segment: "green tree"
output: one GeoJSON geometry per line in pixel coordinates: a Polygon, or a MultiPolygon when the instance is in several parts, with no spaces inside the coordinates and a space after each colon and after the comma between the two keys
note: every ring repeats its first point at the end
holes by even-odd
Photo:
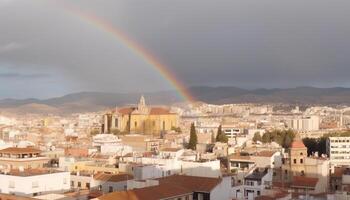
{"type": "Polygon", "coordinates": [[[257,141],[262,141],[262,138],[260,133],[258,132],[257,131],[254,135],[253,140],[256,144],[257,141]]]}
{"type": "Polygon", "coordinates": [[[217,142],[227,143],[228,142],[228,138],[227,137],[222,131],[222,127],[221,124],[218,128],[216,139],[217,142]]]}
{"type": "Polygon", "coordinates": [[[288,148],[286,149],[290,148],[291,143],[293,142],[293,138],[289,136],[287,136],[284,138],[283,145],[281,145],[285,148],[288,148]]]}
{"type": "Polygon", "coordinates": [[[90,131],[90,135],[93,136],[94,136],[100,133],[101,132],[97,129],[93,129],[90,131]]]}
{"type": "Polygon", "coordinates": [[[282,146],[283,148],[287,148],[288,149],[293,141],[295,136],[295,133],[291,130],[275,130],[271,131],[268,131],[263,134],[262,138],[262,142],[264,143],[268,143],[275,142],[282,146]]]}
{"type": "Polygon", "coordinates": [[[120,133],[122,132],[118,129],[112,129],[110,130],[111,134],[116,135],[122,134],[120,133]]]}
{"type": "Polygon", "coordinates": [[[197,139],[197,135],[194,123],[192,123],[191,126],[190,133],[190,137],[189,141],[188,148],[194,150],[196,149],[197,141],[198,143],[197,139]]]}
{"type": "Polygon", "coordinates": [[[172,126],[171,129],[172,130],[176,132],[177,133],[181,133],[182,131],[180,127],[178,127],[172,126]]]}
{"type": "Polygon", "coordinates": [[[262,137],[262,142],[265,143],[270,143],[271,142],[270,133],[271,132],[265,132],[262,137]]]}

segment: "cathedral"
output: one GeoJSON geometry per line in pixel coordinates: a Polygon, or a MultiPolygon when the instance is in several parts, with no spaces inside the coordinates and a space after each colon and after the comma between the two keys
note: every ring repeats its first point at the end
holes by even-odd
{"type": "Polygon", "coordinates": [[[110,133],[112,129],[117,129],[122,132],[129,133],[135,133],[151,135],[158,136],[163,132],[170,131],[172,127],[178,127],[178,116],[176,113],[172,113],[168,108],[160,107],[151,107],[146,105],[145,98],[142,96],[137,106],[126,107],[120,108],[116,108],[110,112],[105,114],[103,120],[102,133],[110,133]]]}

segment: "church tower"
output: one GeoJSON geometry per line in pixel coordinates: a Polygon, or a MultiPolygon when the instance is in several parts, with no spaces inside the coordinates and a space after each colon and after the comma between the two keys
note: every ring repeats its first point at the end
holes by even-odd
{"type": "Polygon", "coordinates": [[[138,106],[138,111],[141,113],[145,113],[145,115],[148,111],[148,110],[145,100],[144,96],[141,96],[138,106]]]}

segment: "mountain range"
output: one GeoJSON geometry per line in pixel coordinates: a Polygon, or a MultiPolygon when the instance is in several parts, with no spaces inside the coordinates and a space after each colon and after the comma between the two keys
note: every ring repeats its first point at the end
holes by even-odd
{"type": "MultiPolygon", "coordinates": [[[[145,96],[147,103],[159,105],[168,105],[182,101],[176,91],[163,91],[148,93],[115,93],[93,92],[85,92],[75,93],[56,98],[44,99],[6,99],[0,100],[0,112],[17,113],[56,113],[65,114],[77,112],[82,112],[97,111],[110,108],[117,106],[123,106],[137,103],[141,95],[145,96]]],[[[234,87],[207,87],[202,86],[198,87],[192,87],[188,88],[189,91],[196,100],[201,102],[217,104],[234,103],[267,103],[306,104],[339,105],[339,104],[350,105],[350,88],[344,88],[340,87],[328,88],[302,87],[281,89],[282,88],[270,89],[257,89],[251,90],[234,87]]]]}

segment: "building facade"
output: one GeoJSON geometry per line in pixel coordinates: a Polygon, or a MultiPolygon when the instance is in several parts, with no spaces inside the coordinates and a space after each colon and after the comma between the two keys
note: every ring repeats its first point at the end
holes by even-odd
{"type": "Polygon", "coordinates": [[[327,141],[327,146],[326,144],[327,149],[327,153],[329,157],[331,166],[332,165],[340,165],[338,166],[345,165],[350,165],[350,137],[329,137],[329,139],[327,141]]]}
{"type": "Polygon", "coordinates": [[[131,133],[139,133],[151,135],[160,135],[161,132],[170,131],[174,127],[178,127],[178,114],[171,112],[168,108],[160,107],[151,107],[147,106],[144,97],[141,97],[139,104],[135,107],[131,107],[117,108],[113,111],[104,115],[103,120],[103,133],[110,133],[113,129],[117,129],[122,132],[131,133]]]}

